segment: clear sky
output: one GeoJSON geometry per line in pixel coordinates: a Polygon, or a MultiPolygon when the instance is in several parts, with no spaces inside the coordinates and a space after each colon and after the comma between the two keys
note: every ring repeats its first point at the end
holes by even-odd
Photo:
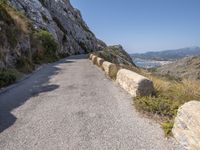
{"type": "Polygon", "coordinates": [[[72,5],[80,10],[84,19],[90,28],[95,34],[97,37],[105,42],[109,45],[116,44],[121,44],[129,53],[142,52],[151,50],[152,51],[172,49],[194,46],[200,46],[200,0],[71,0],[72,5]]]}

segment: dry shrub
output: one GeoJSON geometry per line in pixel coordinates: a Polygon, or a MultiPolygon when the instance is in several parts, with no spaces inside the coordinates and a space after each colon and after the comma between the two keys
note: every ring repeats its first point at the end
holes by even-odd
{"type": "Polygon", "coordinates": [[[185,79],[181,81],[171,80],[168,79],[164,77],[160,77],[152,75],[143,71],[142,70],[142,75],[146,76],[147,77],[153,81],[156,92],[154,96],[142,97],[137,97],[134,101],[136,108],[140,111],[149,112],[147,113],[159,115],[162,118],[160,119],[165,121],[162,124],[162,126],[166,135],[171,135],[171,130],[173,126],[173,121],[176,116],[178,108],[185,103],[192,100],[200,100],[200,80],[193,80],[185,79]]]}

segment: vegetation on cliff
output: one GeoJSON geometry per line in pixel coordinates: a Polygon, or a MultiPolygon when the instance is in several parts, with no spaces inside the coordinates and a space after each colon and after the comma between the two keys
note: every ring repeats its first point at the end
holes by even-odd
{"type": "Polygon", "coordinates": [[[2,65],[0,67],[0,88],[8,85],[13,83],[17,79],[17,75],[21,73],[28,73],[32,72],[37,64],[46,63],[51,62],[57,60],[58,56],[55,51],[58,49],[58,45],[51,34],[48,31],[39,29],[37,30],[33,28],[31,22],[26,18],[24,14],[16,10],[8,4],[6,0],[0,0],[0,22],[1,20],[0,28],[1,32],[0,33],[0,61],[2,65]],[[11,64],[7,64],[9,60],[13,60],[11,64]],[[12,55],[8,57],[8,53],[12,55]]]}
{"type": "Polygon", "coordinates": [[[94,53],[98,56],[104,59],[105,60],[115,64],[120,65],[135,66],[133,62],[131,57],[129,55],[123,48],[121,45],[115,45],[113,46],[109,46],[105,47],[102,51],[96,52],[94,53]]]}
{"type": "Polygon", "coordinates": [[[59,57],[58,56],[56,53],[57,48],[58,50],[58,45],[55,41],[53,37],[50,33],[45,30],[41,30],[41,29],[34,32],[33,31],[32,38],[32,44],[37,50],[33,56],[33,61],[37,64],[52,62],[58,60],[59,57]]]}

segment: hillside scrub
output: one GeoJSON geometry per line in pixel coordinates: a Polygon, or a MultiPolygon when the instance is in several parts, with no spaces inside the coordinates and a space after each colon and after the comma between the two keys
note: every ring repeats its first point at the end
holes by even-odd
{"type": "Polygon", "coordinates": [[[185,103],[191,100],[200,100],[200,89],[199,84],[200,86],[200,81],[196,80],[190,80],[186,79],[178,81],[174,79],[162,76],[163,77],[155,76],[154,75],[143,71],[141,71],[143,75],[147,77],[153,81],[156,90],[155,94],[147,97],[138,97],[134,99],[134,103],[136,107],[139,111],[146,112],[159,116],[163,123],[161,124],[164,131],[166,135],[170,135],[171,134],[171,130],[173,127],[173,123],[175,116],[176,118],[178,108],[185,103]]]}
{"type": "Polygon", "coordinates": [[[52,62],[58,60],[58,57],[56,53],[58,46],[57,42],[55,41],[53,37],[48,31],[40,29],[34,29],[31,23],[27,17],[23,13],[18,11],[14,8],[9,5],[6,0],[0,0],[0,19],[2,22],[0,25],[1,30],[0,35],[0,45],[1,49],[0,56],[0,61],[6,64],[6,58],[9,53],[12,53],[12,55],[16,56],[13,62],[13,66],[6,66],[0,70],[0,88],[7,86],[15,82],[18,77],[16,77],[18,73],[25,74],[30,73],[35,69],[35,65],[39,64],[52,62]],[[25,45],[29,45],[25,49],[21,46],[23,42],[25,45]]]}
{"type": "Polygon", "coordinates": [[[15,82],[19,76],[20,75],[19,72],[18,72],[14,69],[1,69],[0,72],[0,88],[7,86],[15,82]]]}
{"type": "Polygon", "coordinates": [[[36,46],[37,51],[35,53],[33,57],[33,61],[37,64],[53,62],[57,60],[58,60],[58,56],[57,56],[56,52],[58,48],[58,45],[51,34],[48,31],[40,29],[33,32],[32,37],[32,44],[34,48],[36,46]]]}
{"type": "Polygon", "coordinates": [[[194,56],[192,57],[187,57],[173,62],[167,65],[162,66],[158,68],[155,72],[155,73],[159,75],[163,75],[174,76],[172,77],[183,79],[183,78],[190,79],[200,79],[200,56],[194,56]]]}
{"type": "Polygon", "coordinates": [[[104,51],[94,52],[95,56],[96,55],[101,58],[102,58],[107,61],[118,65],[121,64],[129,66],[135,66],[133,62],[131,57],[128,54],[123,48],[121,45],[117,45],[113,46],[107,46],[107,47],[102,50],[104,51]]]}
{"type": "Polygon", "coordinates": [[[6,1],[3,1],[1,0],[0,5],[0,12],[1,28],[0,37],[1,35],[0,42],[1,42],[0,44],[3,48],[6,44],[6,40],[7,42],[11,48],[15,48],[16,47],[22,33],[25,29],[27,32],[27,27],[25,22],[27,21],[23,20],[22,15],[18,15],[20,14],[14,9],[8,5],[6,1]]]}

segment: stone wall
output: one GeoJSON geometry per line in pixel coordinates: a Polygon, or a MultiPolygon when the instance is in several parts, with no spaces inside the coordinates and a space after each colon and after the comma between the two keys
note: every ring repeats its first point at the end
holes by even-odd
{"type": "Polygon", "coordinates": [[[175,121],[174,126],[172,131],[174,136],[180,144],[186,148],[188,150],[200,150],[200,102],[196,101],[191,101],[187,103],[186,103],[182,106],[179,108],[177,116],[175,119],[175,121]]]}

